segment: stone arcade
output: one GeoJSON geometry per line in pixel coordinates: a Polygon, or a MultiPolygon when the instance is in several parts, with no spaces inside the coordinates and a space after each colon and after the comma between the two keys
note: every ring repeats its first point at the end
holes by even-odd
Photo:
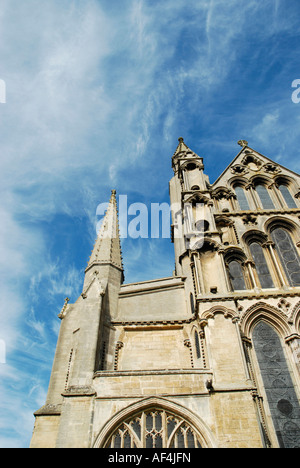
{"type": "Polygon", "coordinates": [[[118,231],[118,215],[114,190],[85,274],[83,292],[74,304],[66,302],[60,315],[61,326],[46,403],[37,411],[31,447],[68,448],[185,448],[300,447],[300,409],[299,405],[300,373],[300,190],[300,177],[249,147],[246,141],[240,141],[241,150],[223,174],[212,184],[204,171],[203,159],[193,152],[181,138],[172,159],[174,175],[170,182],[170,204],[188,205],[183,220],[184,236],[175,236],[182,218],[173,212],[172,226],[176,268],[172,277],[123,285],[123,268],[118,231]],[[196,203],[203,204],[202,219],[197,219],[196,203]]]}

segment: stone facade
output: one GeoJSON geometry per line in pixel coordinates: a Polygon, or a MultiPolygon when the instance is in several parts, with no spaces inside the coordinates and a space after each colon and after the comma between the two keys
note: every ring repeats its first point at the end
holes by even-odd
{"type": "Polygon", "coordinates": [[[240,142],[241,150],[231,164],[212,185],[204,171],[203,159],[193,152],[180,137],[178,146],[172,158],[174,176],[170,182],[170,195],[172,210],[172,228],[176,269],[172,277],[131,284],[123,284],[123,268],[118,230],[116,199],[114,190],[86,271],[83,292],[74,305],[66,301],[60,316],[62,321],[46,403],[35,415],[36,419],[31,448],[176,447],[231,448],[300,447],[300,408],[299,404],[300,374],[300,227],[299,176],[250,148],[245,140],[240,142]]]}

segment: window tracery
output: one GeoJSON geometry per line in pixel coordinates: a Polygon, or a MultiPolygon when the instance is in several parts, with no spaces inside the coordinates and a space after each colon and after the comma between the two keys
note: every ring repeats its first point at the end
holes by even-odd
{"type": "Polygon", "coordinates": [[[292,208],[297,208],[297,205],[294,199],[291,194],[288,186],[282,183],[278,186],[279,191],[280,191],[283,198],[288,208],[294,209],[292,208]]]}
{"type": "Polygon", "coordinates": [[[249,276],[249,270],[247,262],[247,257],[242,249],[233,247],[230,247],[224,251],[224,260],[227,271],[229,283],[229,287],[231,291],[242,290],[246,290],[252,287],[249,276]]]}
{"type": "Polygon", "coordinates": [[[249,204],[243,187],[241,186],[236,186],[234,189],[236,194],[239,206],[241,210],[250,210],[249,204]]]}
{"type": "Polygon", "coordinates": [[[272,420],[280,448],[300,448],[300,407],[286,359],[279,335],[271,325],[263,321],[259,321],[255,326],[253,331],[252,338],[257,359],[271,414],[272,420]]]}
{"type": "Polygon", "coordinates": [[[229,262],[228,266],[229,272],[229,276],[233,290],[245,290],[247,289],[242,264],[237,260],[233,260],[229,262]]]}
{"type": "Polygon", "coordinates": [[[190,300],[191,312],[194,317],[195,314],[195,306],[194,297],[193,293],[190,293],[190,300]]]}
{"type": "Polygon", "coordinates": [[[250,246],[250,251],[255,264],[257,274],[260,284],[263,289],[273,288],[274,284],[269,268],[267,261],[265,256],[263,247],[257,242],[253,242],[250,246]]]}
{"type": "Polygon", "coordinates": [[[271,234],[277,250],[281,263],[287,277],[290,286],[300,286],[300,258],[292,239],[289,233],[286,229],[277,227],[273,230],[271,234]]]}
{"type": "Polygon", "coordinates": [[[181,417],[161,409],[153,409],[142,412],[122,422],[110,437],[108,441],[105,445],[106,448],[112,448],[116,449],[121,448],[190,448],[201,448],[200,438],[195,429],[186,421],[181,417]]]}
{"type": "Polygon", "coordinates": [[[261,184],[263,183],[258,183],[255,188],[260,200],[263,209],[274,209],[275,207],[268,190],[265,185],[261,184]]]}
{"type": "Polygon", "coordinates": [[[195,335],[195,342],[196,354],[198,360],[199,358],[200,360],[201,356],[200,344],[198,331],[195,330],[194,337],[195,335]]]}

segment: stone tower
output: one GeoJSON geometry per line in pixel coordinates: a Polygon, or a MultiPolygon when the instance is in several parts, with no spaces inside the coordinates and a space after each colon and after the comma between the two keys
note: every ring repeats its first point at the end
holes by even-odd
{"type": "Polygon", "coordinates": [[[299,176],[250,148],[245,140],[240,141],[241,150],[230,165],[212,185],[204,171],[203,159],[191,150],[181,138],[172,159],[174,175],[170,182],[172,225],[176,269],[172,277],[123,285],[123,269],[119,237],[116,198],[113,190],[106,214],[85,273],[83,292],[75,304],[66,303],[59,317],[62,321],[46,404],[37,412],[31,447],[141,448],[300,447],[300,363],[300,233],[299,176]]]}

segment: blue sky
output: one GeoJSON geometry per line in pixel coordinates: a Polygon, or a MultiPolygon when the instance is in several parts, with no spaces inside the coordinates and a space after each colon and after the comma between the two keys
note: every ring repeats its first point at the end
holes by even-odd
{"type": "MultiPolygon", "coordinates": [[[[28,447],[34,422],[32,413],[44,404],[59,327],[58,315],[67,296],[74,302],[81,292],[84,270],[95,239],[96,208],[99,203],[108,201],[111,189],[128,196],[128,203],[141,202],[148,204],[168,201],[168,181],[172,177],[171,158],[181,135],[192,149],[204,158],[206,172],[212,183],[239,151],[237,140],[246,139],[251,147],[295,171],[299,171],[300,105],[292,102],[292,82],[300,77],[300,0],[163,0],[24,0],[0,0],[0,78],[6,82],[6,104],[0,104],[0,190],[1,194],[0,257],[0,339],[6,343],[6,364],[0,364],[0,447],[28,447]]],[[[122,243],[126,281],[130,282],[171,275],[174,267],[173,246],[168,239],[124,239],[122,243]]]]}

